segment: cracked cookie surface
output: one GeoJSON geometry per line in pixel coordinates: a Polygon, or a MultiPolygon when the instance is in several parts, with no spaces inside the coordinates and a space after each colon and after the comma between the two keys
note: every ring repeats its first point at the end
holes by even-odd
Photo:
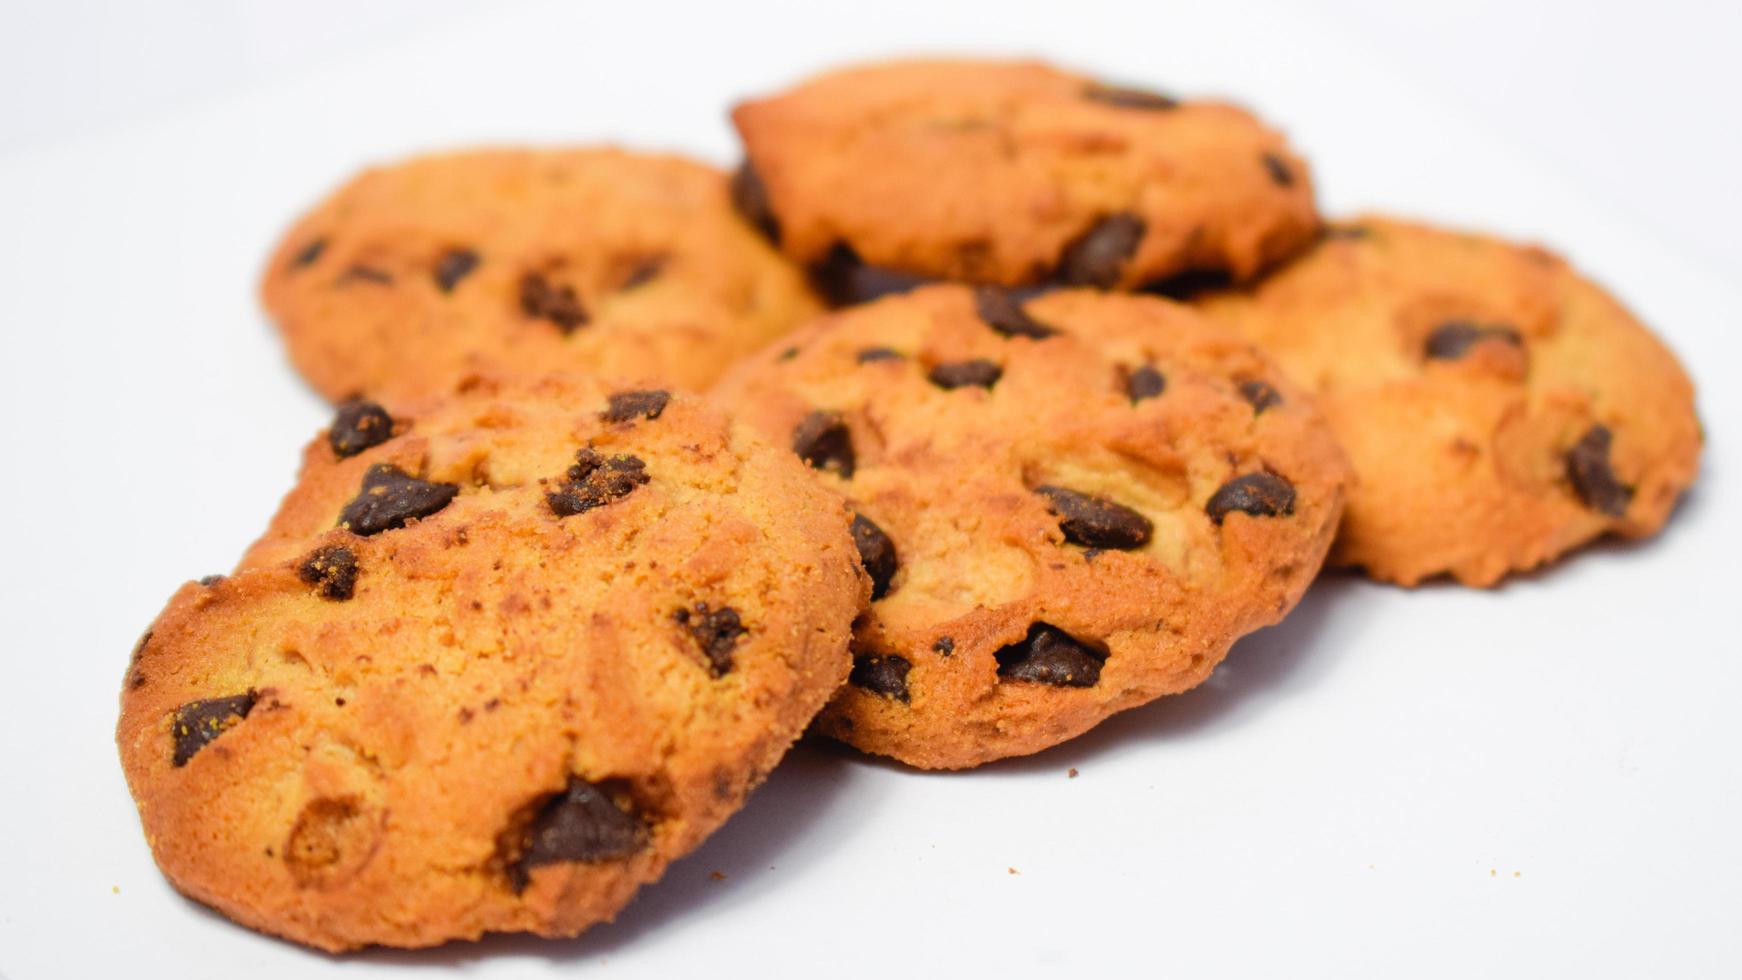
{"type": "Polygon", "coordinates": [[[1543,248],[1371,215],[1333,228],[1313,250],[1245,292],[1210,293],[1193,300],[1203,312],[1234,327],[1276,359],[1286,373],[1316,393],[1359,475],[1331,561],[1361,567],[1374,578],[1409,585],[1446,573],[1467,585],[1491,586],[1508,574],[1535,568],[1607,533],[1637,539],[1659,531],[1697,472],[1701,438],[1691,383],[1673,354],[1615,299],[1543,248]]]}
{"type": "Polygon", "coordinates": [[[333,951],[371,944],[421,946],[503,930],[565,937],[606,919],[736,810],[849,673],[849,626],[869,594],[844,505],[811,479],[797,460],[690,397],[554,378],[535,383],[481,384],[455,398],[371,407],[373,442],[360,450],[345,419],[306,449],[302,473],[269,528],[232,575],[182,587],[142,641],[127,672],[117,738],[126,774],[159,867],[179,890],[248,925],[333,951]]]}
{"type": "Polygon", "coordinates": [[[720,400],[813,467],[820,481],[849,498],[856,542],[875,586],[871,611],[856,625],[851,682],[816,721],[819,731],[863,749],[926,768],[961,768],[1056,745],[1116,712],[1201,683],[1237,638],[1286,614],[1319,569],[1342,508],[1347,466],[1318,411],[1249,345],[1177,304],[1154,298],[1071,290],[1021,301],[988,288],[937,285],[825,317],[730,372],[714,390],[720,400]],[[984,362],[986,384],[957,385],[938,377],[938,366],[984,362]]]}
{"type": "Polygon", "coordinates": [[[755,350],[815,312],[815,304],[802,277],[732,211],[725,175],[686,159],[603,149],[485,150],[421,157],[365,171],[316,207],[285,235],[264,273],[262,292],[266,307],[284,335],[292,360],[314,387],[330,399],[444,394],[470,375],[488,373],[537,377],[552,371],[580,371],[683,388],[706,386],[730,360],[755,350]]]}
{"type": "Polygon", "coordinates": [[[916,60],[867,65],[828,73],[777,94],[745,102],[732,114],[748,155],[735,183],[738,205],[796,261],[816,270],[824,291],[847,303],[909,276],[1018,286],[1057,281],[1065,285],[1134,288],[1189,274],[1225,274],[1240,282],[1310,243],[1318,224],[1309,169],[1278,134],[1238,107],[1119,88],[1038,62],[916,60]]]}

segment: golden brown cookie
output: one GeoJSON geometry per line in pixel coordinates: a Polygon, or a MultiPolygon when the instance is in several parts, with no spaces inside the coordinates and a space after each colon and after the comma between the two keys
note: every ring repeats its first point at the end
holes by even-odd
{"type": "Polygon", "coordinates": [[[1310,243],[1318,227],[1309,169],[1278,134],[1238,107],[1120,88],[1034,61],[895,61],[835,71],[777,95],[743,103],[732,114],[749,157],[735,182],[740,207],[796,261],[812,267],[837,302],[857,301],[886,288],[889,274],[1010,285],[1060,282],[1066,285],[1135,288],[1186,274],[1224,273],[1242,281],[1310,243]]]}
{"type": "Polygon", "coordinates": [[[1374,578],[1409,585],[1446,572],[1467,585],[1490,586],[1509,573],[1534,568],[1607,533],[1639,538],[1658,531],[1695,475],[1702,440],[1690,381],[1671,352],[1614,299],[1545,250],[1373,215],[1330,231],[1318,247],[1246,292],[1213,294],[1198,300],[1203,311],[1243,332],[1319,398],[1359,476],[1332,561],[1362,567],[1374,578]]]}
{"type": "Polygon", "coordinates": [[[874,587],[871,611],[855,628],[852,682],[819,718],[817,728],[856,747],[926,768],[958,768],[1033,752],[1075,736],[1111,714],[1204,681],[1237,638],[1286,614],[1318,571],[1341,513],[1347,466],[1319,413],[1252,347],[1180,306],[1160,299],[1077,290],[1047,294],[1024,304],[995,287],[935,286],[826,317],[727,374],[715,394],[745,419],[789,446],[853,504],[855,536],[874,587]]]}
{"type": "Polygon", "coordinates": [[[440,395],[468,376],[481,373],[536,377],[553,370],[583,371],[692,388],[707,385],[729,361],[757,349],[813,313],[816,307],[801,276],[739,219],[730,204],[726,177],[709,167],[679,158],[602,150],[486,150],[424,157],[364,172],[290,229],[270,261],[261,287],[266,306],[284,333],[293,362],[327,398],[440,395]]]}
{"type": "Polygon", "coordinates": [[[126,774],[157,862],[176,888],[247,925],[332,951],[372,944],[422,946],[504,930],[567,937],[605,920],[734,812],[847,675],[849,626],[868,594],[843,506],[792,459],[688,396],[556,379],[479,387],[460,397],[386,409],[354,404],[306,451],[303,473],[267,532],[231,577],[184,585],[141,642],[127,676],[117,737],[126,774]]]}

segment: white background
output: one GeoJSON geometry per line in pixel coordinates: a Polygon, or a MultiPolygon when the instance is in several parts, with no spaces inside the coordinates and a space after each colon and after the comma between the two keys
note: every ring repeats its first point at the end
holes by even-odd
{"type": "Polygon", "coordinates": [[[8,468],[0,489],[7,561],[0,563],[0,977],[273,977],[460,969],[476,975],[945,975],[1111,972],[1205,976],[1735,976],[1742,972],[1742,645],[1736,638],[1738,359],[1742,326],[1738,110],[1742,11],[1714,3],[1528,5],[1477,0],[1431,8],[1363,0],[1314,4],[876,3],[733,2],[707,5],[165,0],[148,4],[6,3],[0,9],[0,374],[8,468]],[[252,296],[259,263],[282,225],[360,163],[433,146],[481,142],[615,140],[732,160],[725,105],[840,59],[917,50],[1036,54],[1171,91],[1233,95],[1283,125],[1313,162],[1329,213],[1381,207],[1542,240],[1564,251],[1658,326],[1696,374],[1709,439],[1702,482],[1662,538],[1641,546],[1606,546],[1487,594],[1440,586],[1411,593],[1337,576],[1318,585],[1288,623],[1243,643],[1206,688],[1120,717],[1071,745],[963,775],[916,775],[822,746],[802,746],[725,829],[610,925],[571,943],[507,938],[425,952],[328,958],[249,933],[175,896],[151,866],[110,740],[127,651],[179,581],[227,568],[264,522],[326,411],[290,372],[252,296]]]}

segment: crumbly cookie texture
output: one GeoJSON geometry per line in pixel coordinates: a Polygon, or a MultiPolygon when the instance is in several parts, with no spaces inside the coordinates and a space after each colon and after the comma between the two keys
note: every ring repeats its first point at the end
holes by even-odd
{"type": "Polygon", "coordinates": [[[273,253],[262,281],[263,302],[283,333],[293,362],[316,389],[334,401],[361,395],[402,398],[446,393],[472,375],[540,376],[551,371],[581,371],[687,388],[706,386],[732,360],[757,349],[816,311],[804,278],[733,212],[725,175],[685,159],[604,149],[538,150],[502,149],[422,157],[364,172],[296,223],[273,253]]]}
{"type": "Polygon", "coordinates": [[[1210,294],[1197,301],[1203,312],[1236,328],[1271,355],[1294,380],[1315,391],[1359,475],[1332,561],[1362,567],[1374,578],[1411,586],[1447,572],[1467,586],[1492,586],[1509,573],[1533,569],[1607,533],[1635,539],[1658,532],[1696,473],[1702,438],[1691,382],[1672,353],[1617,301],[1544,249],[1372,215],[1332,228],[1316,248],[1248,291],[1210,294]]]}
{"type": "Polygon", "coordinates": [[[350,406],[306,452],[302,475],[269,529],[232,576],[184,585],[139,644],[125,679],[117,738],[125,771],[158,865],[177,888],[246,925],[332,951],[374,944],[417,947],[504,930],[568,937],[610,917],[736,810],[849,673],[849,626],[869,594],[841,500],[817,485],[795,460],[691,397],[554,378],[534,383],[480,384],[458,398],[392,407],[350,406]]]}
{"type": "Polygon", "coordinates": [[[1078,735],[1109,715],[1204,681],[1237,638],[1289,612],[1319,569],[1342,510],[1348,467],[1317,409],[1249,345],[1179,305],[1153,298],[1072,289],[1023,302],[994,287],[934,286],[825,317],[727,374],[714,393],[744,419],[786,444],[853,505],[855,539],[874,586],[871,610],[856,626],[851,682],[818,719],[818,730],[862,749],[924,768],[959,768],[1037,751],[1078,735]]]}
{"type": "Polygon", "coordinates": [[[1184,275],[1225,274],[1242,282],[1310,243],[1318,227],[1310,172],[1281,136],[1239,108],[1119,87],[1033,61],[901,61],[831,72],[783,93],[739,104],[732,116],[747,149],[747,167],[736,177],[739,205],[797,261],[820,269],[823,280],[853,279],[855,264],[925,277],[1009,285],[1052,283],[1130,289],[1184,275]]]}

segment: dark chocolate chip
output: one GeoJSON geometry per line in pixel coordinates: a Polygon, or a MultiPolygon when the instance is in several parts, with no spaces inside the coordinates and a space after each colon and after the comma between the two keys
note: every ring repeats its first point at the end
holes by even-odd
{"type": "Polygon", "coordinates": [[[1242,398],[1246,400],[1257,414],[1282,403],[1282,397],[1273,385],[1261,379],[1248,379],[1238,383],[1238,390],[1242,398]]]}
{"type": "Polygon", "coordinates": [[[1058,278],[1066,286],[1086,286],[1105,289],[1118,285],[1124,264],[1137,251],[1145,232],[1145,223],[1139,216],[1128,213],[1118,213],[1101,218],[1066,247],[1061,257],[1058,278]]]}
{"type": "Polygon", "coordinates": [[[1112,501],[1053,485],[1042,485],[1034,488],[1034,492],[1047,499],[1049,511],[1060,517],[1059,525],[1067,541],[1087,547],[1121,549],[1140,548],[1149,542],[1153,529],[1152,523],[1139,512],[1112,501]]]}
{"type": "Polygon", "coordinates": [[[1152,365],[1143,365],[1130,372],[1126,380],[1126,388],[1128,396],[1133,404],[1152,398],[1158,397],[1165,391],[1166,377],[1152,365]]]}
{"type": "Polygon", "coordinates": [[[312,241],[296,254],[293,260],[293,265],[299,268],[308,267],[317,261],[325,250],[328,241],[324,238],[318,238],[312,241]]]}
{"type": "Polygon", "coordinates": [[[1234,276],[1226,269],[1190,269],[1163,279],[1144,284],[1138,291],[1178,301],[1186,301],[1207,293],[1231,289],[1235,284],[1234,276]]]}
{"type": "Polygon", "coordinates": [[[1176,99],[1162,94],[1128,87],[1091,83],[1083,92],[1084,98],[1119,108],[1154,111],[1174,110],[1179,104],[1176,99]]]}
{"type": "Polygon", "coordinates": [[[129,663],[129,674],[128,681],[130,688],[137,689],[144,686],[147,682],[147,676],[140,667],[139,663],[153,635],[153,630],[147,629],[141,636],[132,651],[129,663]]]}
{"type": "Polygon", "coordinates": [[[1578,497],[1589,508],[1603,514],[1616,517],[1624,516],[1635,491],[1620,482],[1611,465],[1612,432],[1608,427],[1597,423],[1566,453],[1566,473],[1578,497]]]}
{"type": "Polygon", "coordinates": [[[214,574],[201,577],[198,581],[201,586],[209,588],[225,580],[226,576],[222,574],[214,574]]]}
{"type": "Polygon", "coordinates": [[[906,678],[912,666],[909,661],[897,655],[873,655],[856,655],[848,680],[852,685],[905,703],[909,701],[906,678]]]}
{"type": "Polygon", "coordinates": [[[523,276],[520,283],[519,296],[522,309],[528,316],[548,320],[567,335],[588,322],[588,315],[572,288],[565,284],[554,284],[541,273],[531,272],[523,276]]]}
{"type": "Polygon", "coordinates": [[[354,399],[341,403],[328,433],[328,442],[337,457],[347,458],[393,438],[393,419],[379,404],[369,401],[354,399]]]}
{"type": "Polygon", "coordinates": [[[340,278],[340,282],[351,282],[356,281],[384,285],[392,284],[393,278],[389,272],[381,269],[363,264],[356,264],[347,269],[340,278]]]}
{"type": "Polygon", "coordinates": [[[343,601],[353,598],[359,568],[355,554],[349,549],[342,546],[327,546],[316,550],[306,558],[299,568],[299,576],[303,582],[315,586],[318,594],[325,599],[343,601]]]}
{"type": "Polygon", "coordinates": [[[792,445],[795,452],[808,464],[816,469],[835,472],[842,478],[852,478],[856,461],[849,428],[839,413],[825,410],[816,410],[807,415],[794,430],[792,445]]]}
{"type": "Polygon", "coordinates": [[[1069,687],[1092,687],[1098,682],[1105,654],[1052,625],[1038,622],[1032,625],[1023,640],[1000,649],[995,653],[998,675],[1004,679],[1069,687]]]}
{"type": "Polygon", "coordinates": [[[877,600],[887,594],[891,582],[899,567],[898,556],[893,542],[878,525],[859,514],[855,514],[851,527],[852,534],[859,553],[862,565],[873,583],[872,599],[877,600]]]}
{"type": "Polygon", "coordinates": [[[172,731],[174,742],[173,765],[180,768],[208,744],[246,718],[256,701],[257,693],[251,690],[242,694],[190,702],[176,709],[172,723],[172,731]]]}
{"type": "Polygon", "coordinates": [[[885,296],[909,292],[932,281],[928,278],[896,270],[865,264],[849,245],[837,244],[824,258],[811,269],[811,278],[816,289],[833,306],[840,307],[868,303],[885,296]]]}
{"type": "Polygon", "coordinates": [[[743,218],[772,242],[778,244],[780,237],[779,222],[773,211],[765,186],[749,162],[745,161],[732,176],[730,183],[730,195],[733,206],[743,218]]]}
{"type": "Polygon", "coordinates": [[[946,658],[952,656],[955,648],[954,639],[945,635],[934,642],[932,649],[941,656],[946,658]]]}
{"type": "Polygon", "coordinates": [[[933,384],[945,389],[953,389],[963,387],[978,387],[991,389],[1002,375],[1002,368],[994,362],[982,358],[967,361],[939,364],[930,371],[928,377],[933,384]]]}
{"type": "Polygon", "coordinates": [[[1235,478],[1218,489],[1207,502],[1205,511],[1218,526],[1230,512],[1238,511],[1256,517],[1292,515],[1296,495],[1293,486],[1284,478],[1268,472],[1257,472],[1235,478]]]}
{"type": "Polygon", "coordinates": [[[659,276],[668,260],[662,255],[642,258],[631,267],[619,286],[619,290],[630,290],[646,284],[659,276]]]}
{"type": "Polygon", "coordinates": [[[1035,320],[1026,313],[1019,298],[1009,290],[993,286],[982,286],[974,289],[977,315],[994,330],[1006,337],[1026,337],[1038,340],[1053,336],[1058,331],[1035,320]]]}
{"type": "Polygon", "coordinates": [[[450,250],[442,256],[435,267],[434,276],[439,288],[445,293],[451,292],[458,283],[474,271],[480,263],[480,256],[474,251],[462,248],[450,250]]]}
{"type": "Polygon", "coordinates": [[[458,485],[421,480],[390,464],[376,464],[365,474],[359,494],[342,509],[338,524],[361,536],[370,536],[384,531],[401,528],[411,519],[427,517],[445,508],[458,493],[458,485]]]}
{"type": "Polygon", "coordinates": [[[625,858],[645,848],[649,841],[648,827],[639,816],[619,805],[602,786],[571,776],[567,788],[543,802],[525,831],[519,847],[519,855],[507,871],[517,890],[523,889],[530,879],[529,870],[542,865],[565,862],[601,862],[625,858]]]}
{"type": "Polygon", "coordinates": [[[1464,320],[1450,320],[1436,327],[1428,337],[1424,347],[1425,356],[1430,359],[1454,360],[1462,358],[1477,344],[1490,340],[1497,340],[1521,348],[1524,340],[1516,330],[1503,325],[1486,325],[1464,320]]]}
{"type": "Polygon", "coordinates": [[[781,362],[785,362],[790,361],[797,357],[800,352],[800,348],[796,346],[790,346],[779,353],[777,360],[781,362]]]}
{"type": "Polygon", "coordinates": [[[1285,188],[1291,187],[1294,183],[1294,174],[1286,161],[1278,155],[1273,153],[1264,153],[1261,159],[1267,173],[1271,179],[1277,186],[1285,188]]]}
{"type": "Polygon", "coordinates": [[[670,393],[664,390],[649,389],[618,392],[609,396],[607,409],[599,415],[602,420],[609,423],[624,423],[639,419],[653,420],[658,418],[670,401],[670,393]]]}
{"type": "Polygon", "coordinates": [[[872,347],[860,350],[856,356],[857,362],[861,364],[893,360],[905,360],[905,355],[893,349],[886,347],[872,347]]]}
{"type": "Polygon", "coordinates": [[[546,499],[551,509],[559,518],[580,514],[624,498],[640,486],[649,482],[644,461],[632,455],[615,455],[608,459],[589,447],[576,452],[576,463],[567,470],[565,482],[556,490],[546,493],[546,499]]]}
{"type": "Polygon", "coordinates": [[[699,645],[708,663],[712,676],[719,677],[729,672],[733,665],[732,655],[739,638],[749,631],[741,623],[740,615],[729,606],[711,610],[707,603],[696,603],[693,609],[679,608],[673,617],[686,628],[699,645]]]}

